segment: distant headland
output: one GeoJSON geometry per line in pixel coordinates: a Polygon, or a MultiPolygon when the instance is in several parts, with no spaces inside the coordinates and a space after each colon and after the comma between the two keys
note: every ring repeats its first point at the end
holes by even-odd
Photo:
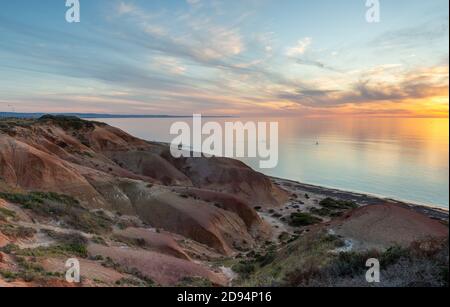
{"type": "MultiPolygon", "coordinates": [[[[0,118],[39,118],[45,115],[54,115],[75,116],[84,119],[107,118],[192,118],[192,115],[146,115],[124,114],[115,114],[93,113],[29,113],[7,112],[0,112],[0,118]]],[[[212,115],[210,116],[206,115],[202,115],[202,117],[211,118],[234,118],[237,116],[216,116],[212,115]]]]}

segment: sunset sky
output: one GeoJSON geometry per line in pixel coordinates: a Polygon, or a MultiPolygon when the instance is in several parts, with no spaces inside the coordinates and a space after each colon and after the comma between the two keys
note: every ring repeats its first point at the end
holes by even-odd
{"type": "Polygon", "coordinates": [[[81,0],[81,22],[69,24],[65,19],[65,0],[2,0],[0,6],[0,111],[33,112],[82,112],[136,114],[163,114],[186,115],[194,113],[213,115],[397,116],[402,117],[448,117],[449,51],[449,0],[381,0],[381,23],[368,23],[365,18],[366,12],[365,0],[210,0],[122,0],[81,0]]]}

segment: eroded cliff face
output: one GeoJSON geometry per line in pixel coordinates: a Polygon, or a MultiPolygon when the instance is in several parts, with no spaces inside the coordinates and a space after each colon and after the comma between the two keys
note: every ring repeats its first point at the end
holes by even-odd
{"type": "Polygon", "coordinates": [[[270,179],[237,161],[223,158],[172,159],[167,146],[138,139],[116,128],[100,123],[85,121],[74,118],[46,116],[38,120],[26,120],[16,123],[12,121],[4,122],[0,130],[0,178],[9,187],[26,191],[40,191],[55,192],[75,197],[86,208],[111,210],[120,214],[135,215],[150,225],[181,235],[206,245],[225,255],[252,248],[258,240],[263,240],[270,235],[270,229],[256,213],[254,207],[277,207],[283,203],[288,194],[272,184],[270,179]]]}

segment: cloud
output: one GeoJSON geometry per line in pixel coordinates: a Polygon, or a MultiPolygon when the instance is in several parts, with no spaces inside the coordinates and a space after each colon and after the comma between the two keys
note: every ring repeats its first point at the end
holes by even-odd
{"type": "Polygon", "coordinates": [[[390,82],[378,80],[364,79],[359,80],[353,83],[346,89],[312,89],[311,85],[295,91],[283,91],[276,94],[277,98],[305,106],[316,108],[326,108],[350,105],[379,104],[378,105],[395,103],[400,104],[406,101],[423,100],[427,100],[436,97],[447,97],[448,102],[448,68],[442,67],[433,67],[430,68],[412,71],[405,71],[399,76],[397,81],[390,82]]]}
{"type": "Polygon", "coordinates": [[[194,6],[200,4],[201,2],[201,0],[186,0],[186,2],[190,5],[194,6]]]}
{"type": "Polygon", "coordinates": [[[305,53],[312,43],[312,38],[308,37],[298,41],[296,45],[287,49],[285,54],[289,57],[295,57],[303,55],[305,53]]]}
{"type": "Polygon", "coordinates": [[[298,59],[297,62],[297,64],[315,67],[318,68],[335,72],[343,72],[333,67],[327,65],[321,62],[322,61],[303,59],[298,59]]]}
{"type": "Polygon", "coordinates": [[[448,15],[444,18],[438,19],[426,22],[419,25],[385,32],[374,39],[368,44],[372,47],[375,47],[393,50],[398,52],[398,49],[415,49],[421,46],[427,47],[431,44],[443,41],[441,40],[446,39],[448,43],[449,29],[449,24],[448,15]]]}
{"type": "MultiPolygon", "coordinates": [[[[142,45],[143,47],[175,57],[183,57],[187,59],[205,64],[209,62],[219,62],[231,57],[239,55],[245,50],[245,44],[238,28],[232,27],[228,27],[218,24],[213,23],[209,18],[196,17],[192,15],[188,14],[178,16],[179,30],[174,33],[170,31],[170,26],[166,25],[157,24],[150,20],[158,14],[148,14],[146,11],[134,6],[132,10],[126,5],[124,10],[129,15],[134,17],[130,25],[139,29],[118,29],[125,40],[142,45]],[[147,34],[146,38],[143,34],[147,34]]],[[[120,4],[118,10],[121,11],[120,4]]]]}
{"type": "Polygon", "coordinates": [[[117,7],[117,13],[120,15],[124,15],[136,12],[137,10],[137,8],[133,5],[129,3],[121,2],[120,2],[117,7]]]}
{"type": "Polygon", "coordinates": [[[156,67],[162,70],[168,71],[173,74],[176,75],[181,75],[185,74],[187,70],[186,66],[183,65],[175,58],[164,56],[157,56],[153,58],[153,62],[156,67]]]}

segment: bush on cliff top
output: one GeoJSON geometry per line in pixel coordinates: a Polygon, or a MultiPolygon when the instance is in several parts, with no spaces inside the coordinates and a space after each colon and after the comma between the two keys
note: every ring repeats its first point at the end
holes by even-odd
{"type": "Polygon", "coordinates": [[[38,119],[38,122],[49,122],[53,124],[57,125],[66,130],[71,129],[75,130],[86,129],[94,129],[96,124],[97,125],[103,126],[107,124],[97,122],[84,120],[80,118],[75,116],[57,115],[44,115],[38,119]]]}

